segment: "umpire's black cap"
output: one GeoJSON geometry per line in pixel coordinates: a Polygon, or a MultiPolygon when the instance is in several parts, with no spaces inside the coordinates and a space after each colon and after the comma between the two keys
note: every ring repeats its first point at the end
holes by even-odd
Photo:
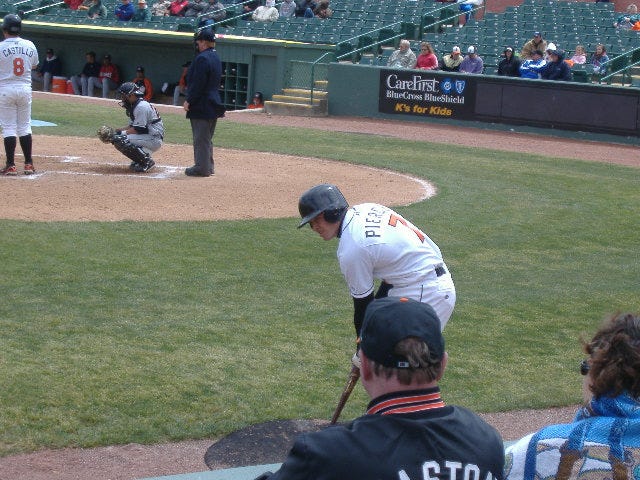
{"type": "Polygon", "coordinates": [[[361,331],[361,341],[360,346],[366,357],[385,367],[402,369],[410,368],[409,362],[403,357],[394,353],[397,343],[409,337],[416,337],[425,342],[429,350],[430,358],[434,361],[438,361],[443,358],[445,350],[445,343],[441,331],[441,324],[437,314],[430,305],[402,297],[387,297],[372,301],[366,309],[364,322],[361,331]]]}
{"type": "Polygon", "coordinates": [[[216,41],[215,40],[215,35],[212,29],[210,28],[204,28],[198,32],[195,38],[195,40],[202,40],[212,42],[216,41]]]}

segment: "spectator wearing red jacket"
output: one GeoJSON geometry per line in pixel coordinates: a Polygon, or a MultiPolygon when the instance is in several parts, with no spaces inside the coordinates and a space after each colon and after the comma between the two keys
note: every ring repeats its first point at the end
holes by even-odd
{"type": "Polygon", "coordinates": [[[416,64],[415,68],[425,70],[438,70],[438,60],[432,47],[429,42],[421,42],[420,49],[421,53],[418,55],[416,64]]]}
{"type": "Polygon", "coordinates": [[[174,0],[170,3],[169,10],[169,16],[178,16],[183,17],[188,6],[189,2],[188,0],[174,0]]]}

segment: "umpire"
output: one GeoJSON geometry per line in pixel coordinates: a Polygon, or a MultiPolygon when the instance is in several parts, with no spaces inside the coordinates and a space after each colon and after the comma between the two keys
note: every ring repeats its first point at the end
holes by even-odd
{"type": "Polygon", "coordinates": [[[195,40],[197,51],[197,55],[187,71],[186,82],[188,86],[186,100],[183,105],[187,117],[190,121],[192,131],[194,154],[194,166],[185,169],[186,176],[193,176],[208,177],[214,174],[213,145],[213,138],[218,117],[224,116],[224,108],[219,93],[222,71],[222,65],[215,49],[215,36],[211,28],[204,28],[197,33],[195,40]]]}

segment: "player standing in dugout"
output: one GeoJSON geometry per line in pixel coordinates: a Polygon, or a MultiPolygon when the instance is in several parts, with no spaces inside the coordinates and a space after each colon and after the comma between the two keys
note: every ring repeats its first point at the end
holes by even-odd
{"type": "Polygon", "coordinates": [[[14,176],[18,173],[15,164],[15,152],[18,140],[24,157],[24,174],[29,175],[35,173],[32,156],[31,108],[32,102],[31,71],[38,67],[39,59],[35,45],[30,41],[20,37],[21,29],[21,20],[19,16],[14,14],[9,14],[3,17],[2,28],[4,39],[1,44],[0,53],[0,123],[2,127],[6,161],[5,167],[0,170],[0,174],[14,176]]]}

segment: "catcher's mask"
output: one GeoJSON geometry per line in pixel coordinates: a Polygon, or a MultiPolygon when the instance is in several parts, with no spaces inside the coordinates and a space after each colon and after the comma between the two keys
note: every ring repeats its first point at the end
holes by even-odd
{"type": "Polygon", "coordinates": [[[132,82],[124,82],[118,89],[119,94],[121,95],[121,100],[120,105],[126,108],[127,105],[132,105],[136,103],[139,98],[143,97],[143,95],[136,84],[132,82]],[[131,103],[130,99],[131,94],[136,96],[136,100],[131,103]]]}
{"type": "Polygon", "coordinates": [[[321,213],[324,213],[325,220],[330,223],[336,223],[342,220],[348,208],[348,203],[336,185],[322,184],[313,187],[301,195],[299,202],[299,212],[302,218],[298,228],[302,227],[312,220],[321,213]]]}

